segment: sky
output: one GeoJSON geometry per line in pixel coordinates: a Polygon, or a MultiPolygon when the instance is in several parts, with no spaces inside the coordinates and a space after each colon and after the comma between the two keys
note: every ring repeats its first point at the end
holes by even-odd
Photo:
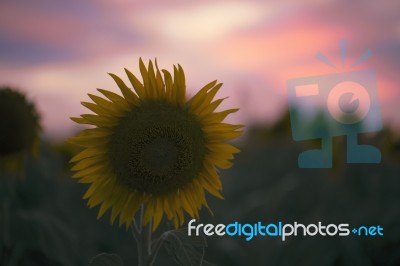
{"type": "Polygon", "coordinates": [[[156,0],[142,1],[126,0],[106,1],[3,0],[0,4],[0,85],[13,86],[26,93],[37,106],[41,115],[45,136],[64,137],[79,129],[69,118],[87,112],[80,102],[89,100],[87,93],[96,93],[96,88],[103,88],[118,92],[117,87],[107,73],[115,73],[127,81],[124,75],[124,66],[137,74],[139,57],[146,61],[157,58],[159,68],[173,70],[173,64],[180,64],[185,70],[188,94],[192,95],[204,85],[215,79],[224,84],[218,95],[220,98],[229,96],[221,108],[241,107],[240,111],[227,120],[247,124],[255,122],[271,123],[287,110],[286,83],[288,79],[370,69],[375,69],[381,110],[384,123],[394,127],[400,127],[399,107],[400,93],[398,86],[400,78],[400,1],[357,0],[351,1],[342,0],[224,1],[166,1],[156,0]],[[348,40],[346,58],[342,66],[338,42],[344,39],[348,40]],[[372,56],[357,66],[350,67],[369,48],[372,52],[372,56]],[[322,52],[337,68],[332,67],[316,59],[316,52],[322,52]]]}

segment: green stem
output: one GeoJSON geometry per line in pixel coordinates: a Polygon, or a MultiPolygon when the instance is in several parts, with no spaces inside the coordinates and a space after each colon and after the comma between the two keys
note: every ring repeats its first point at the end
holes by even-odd
{"type": "Polygon", "coordinates": [[[145,227],[143,219],[144,217],[144,207],[142,204],[141,208],[139,226],[137,226],[135,219],[131,229],[134,236],[137,244],[138,258],[138,266],[151,266],[152,263],[151,263],[149,259],[151,254],[151,244],[152,228],[152,224],[151,220],[145,227]]]}
{"type": "Polygon", "coordinates": [[[160,249],[169,232],[169,231],[165,232],[164,232],[155,242],[152,246],[152,251],[149,258],[149,265],[153,265],[160,249]]]}

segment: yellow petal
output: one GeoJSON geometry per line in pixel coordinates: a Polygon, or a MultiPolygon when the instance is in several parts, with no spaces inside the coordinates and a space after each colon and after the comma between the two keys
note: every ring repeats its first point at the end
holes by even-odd
{"type": "Polygon", "coordinates": [[[81,104],[90,110],[99,115],[101,115],[106,116],[110,114],[108,113],[106,113],[108,112],[96,104],[87,102],[81,102],[81,104]]]}
{"type": "Polygon", "coordinates": [[[133,88],[141,100],[145,99],[146,97],[146,93],[143,85],[136,77],[136,76],[127,69],[125,67],[125,71],[133,87],[133,88]]]}
{"type": "Polygon", "coordinates": [[[106,137],[100,136],[96,136],[91,135],[87,136],[79,136],[70,138],[68,141],[73,144],[88,148],[91,147],[96,147],[103,146],[109,142],[109,139],[106,137]]]}
{"type": "Polygon", "coordinates": [[[94,165],[85,169],[83,169],[77,172],[72,176],[76,178],[80,177],[83,177],[87,175],[97,174],[99,175],[107,171],[108,169],[109,168],[105,165],[101,164],[102,165],[94,165]]]}
{"type": "Polygon", "coordinates": [[[237,112],[240,109],[230,109],[219,112],[210,114],[201,118],[202,123],[205,124],[219,123],[221,122],[230,114],[237,112]]]}
{"type": "Polygon", "coordinates": [[[202,102],[198,104],[196,108],[192,109],[194,113],[201,113],[204,109],[208,107],[215,96],[217,92],[218,92],[222,85],[222,83],[218,83],[220,84],[216,84],[207,94],[205,94],[201,101],[202,102]]]}
{"type": "Polygon", "coordinates": [[[216,153],[220,153],[235,154],[240,152],[240,150],[233,146],[229,144],[223,143],[213,143],[211,144],[207,144],[206,146],[209,151],[216,153]]]}
{"type": "Polygon", "coordinates": [[[156,78],[153,65],[151,60],[150,59],[148,66],[148,73],[149,87],[147,88],[150,100],[156,100],[160,98],[161,96],[161,94],[159,94],[159,89],[157,85],[156,78]]]}
{"type": "Polygon", "coordinates": [[[129,111],[130,109],[128,105],[126,100],[121,96],[113,92],[102,89],[96,89],[111,101],[115,103],[117,106],[126,111],[129,111]]]}
{"type": "Polygon", "coordinates": [[[209,90],[214,87],[217,82],[217,80],[214,80],[206,85],[199,91],[188,101],[188,105],[189,105],[191,111],[196,110],[201,103],[203,99],[208,91],[209,90]]]}
{"type": "Polygon", "coordinates": [[[110,101],[104,99],[98,96],[90,94],[87,95],[101,108],[106,111],[106,115],[120,117],[124,115],[124,113],[123,109],[118,107],[118,105],[110,101]]]}
{"type": "Polygon", "coordinates": [[[155,203],[154,214],[153,218],[152,231],[156,231],[155,230],[159,225],[162,219],[164,210],[163,209],[162,200],[161,198],[157,198],[156,200],[155,198],[155,203]]]}
{"type": "Polygon", "coordinates": [[[127,193],[123,193],[118,197],[116,196],[117,199],[114,204],[111,211],[111,215],[110,220],[112,225],[113,224],[118,215],[121,213],[126,203],[126,202],[130,199],[128,198],[133,196],[127,193]]]}
{"type": "Polygon", "coordinates": [[[109,74],[114,80],[117,84],[121,91],[127,102],[130,106],[135,106],[139,102],[138,97],[134,94],[132,90],[126,86],[124,82],[117,76],[115,74],[109,73],[109,74]]]}
{"type": "Polygon", "coordinates": [[[91,114],[83,114],[82,117],[83,118],[90,123],[99,127],[113,127],[117,125],[118,125],[118,119],[113,118],[104,116],[100,116],[91,114]]]}
{"type": "Polygon", "coordinates": [[[89,158],[86,158],[75,164],[71,169],[73,171],[77,171],[82,170],[86,168],[90,167],[96,164],[103,164],[107,162],[107,158],[105,157],[93,157],[89,158]]]}
{"type": "Polygon", "coordinates": [[[157,60],[155,60],[156,72],[156,79],[157,87],[159,91],[159,94],[160,98],[158,99],[165,99],[165,85],[161,74],[157,64],[157,60]]]}
{"type": "Polygon", "coordinates": [[[146,205],[145,212],[144,211],[143,221],[144,225],[147,225],[149,223],[153,216],[155,211],[155,200],[154,198],[150,198],[146,205]]]}
{"type": "Polygon", "coordinates": [[[70,119],[75,122],[79,124],[91,124],[91,122],[90,122],[85,119],[81,117],[71,117],[70,119]]]}
{"type": "Polygon", "coordinates": [[[87,148],[76,155],[69,161],[72,163],[81,160],[85,158],[93,157],[105,154],[106,151],[104,149],[92,148],[87,148]]]}
{"type": "Polygon", "coordinates": [[[233,131],[231,132],[226,132],[222,133],[218,132],[207,132],[206,135],[207,141],[210,143],[214,143],[223,142],[227,141],[232,140],[240,136],[243,133],[240,131],[233,131]]]}
{"type": "Polygon", "coordinates": [[[210,114],[215,111],[215,110],[222,102],[223,101],[229,97],[225,97],[227,98],[222,98],[215,101],[211,103],[200,111],[201,112],[195,112],[197,113],[199,117],[203,117],[209,114],[210,114]]]}
{"type": "Polygon", "coordinates": [[[148,98],[149,96],[149,92],[148,90],[149,86],[148,73],[146,68],[141,58],[139,60],[139,68],[142,76],[144,89],[144,99],[148,98]]]}
{"type": "Polygon", "coordinates": [[[184,106],[185,102],[186,87],[185,86],[185,78],[184,73],[181,67],[178,65],[179,68],[176,68],[176,66],[174,66],[174,77],[173,88],[174,102],[179,106],[184,106]]]}
{"type": "Polygon", "coordinates": [[[166,94],[166,98],[168,102],[173,102],[174,98],[173,97],[173,82],[171,74],[166,70],[162,70],[163,74],[164,74],[165,86],[166,94]]]}

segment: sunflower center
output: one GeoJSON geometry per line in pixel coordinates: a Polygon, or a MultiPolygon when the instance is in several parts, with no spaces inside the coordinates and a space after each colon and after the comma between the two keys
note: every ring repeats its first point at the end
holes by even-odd
{"type": "Polygon", "coordinates": [[[202,167],[205,151],[205,142],[200,123],[196,117],[185,109],[163,102],[146,102],[136,107],[121,120],[112,137],[109,146],[109,155],[112,168],[121,182],[133,190],[149,193],[165,193],[173,191],[185,185],[198,175],[202,167]]]}
{"type": "Polygon", "coordinates": [[[142,156],[144,165],[156,174],[162,174],[171,171],[176,162],[177,156],[177,147],[172,142],[167,139],[163,138],[156,138],[156,139],[144,147],[142,156]]]}

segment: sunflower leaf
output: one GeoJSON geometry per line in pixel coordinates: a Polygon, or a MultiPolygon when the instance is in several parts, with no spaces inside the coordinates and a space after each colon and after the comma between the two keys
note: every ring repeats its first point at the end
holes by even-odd
{"type": "Polygon", "coordinates": [[[123,262],[121,258],[116,254],[115,254],[102,253],[97,255],[92,258],[89,264],[89,266],[123,266],[123,262]]]}
{"type": "Polygon", "coordinates": [[[167,250],[169,254],[173,256],[175,261],[180,265],[198,266],[205,265],[204,256],[207,245],[206,239],[203,235],[197,236],[189,236],[187,233],[187,228],[182,228],[174,230],[168,231],[164,241],[165,241],[164,245],[167,250]]]}
{"type": "Polygon", "coordinates": [[[12,222],[10,230],[11,238],[18,244],[15,248],[12,260],[19,260],[23,259],[27,250],[34,250],[43,255],[45,259],[51,261],[59,263],[63,265],[73,265],[74,263],[69,254],[73,253],[72,245],[76,240],[76,236],[69,226],[61,219],[57,217],[42,211],[29,210],[20,210],[11,215],[12,222]]]}

